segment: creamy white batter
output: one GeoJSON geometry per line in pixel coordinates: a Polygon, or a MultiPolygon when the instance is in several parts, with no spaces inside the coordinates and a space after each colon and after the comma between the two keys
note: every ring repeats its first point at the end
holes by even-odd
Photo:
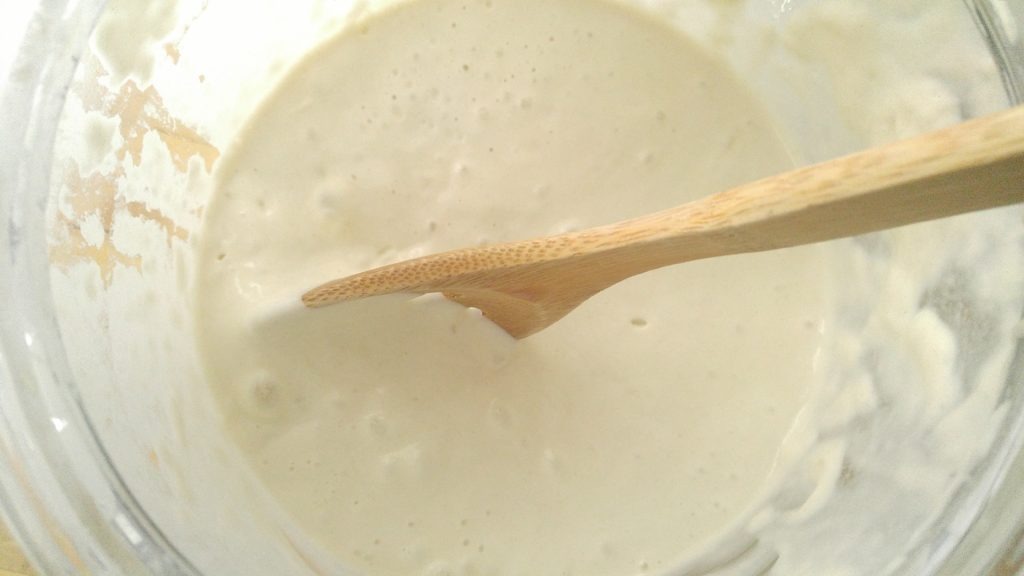
{"type": "Polygon", "coordinates": [[[371,575],[445,574],[618,576],[664,570],[739,519],[754,501],[813,378],[823,319],[823,263],[817,248],[700,262],[637,277],[599,295],[553,328],[517,343],[477,314],[436,297],[373,299],[316,311],[300,309],[298,295],[322,281],[397,260],[456,247],[537,236],[603,223],[677,204],[789,167],[792,161],[766,115],[724,64],[656,18],[605,0],[416,0],[364,20],[305,58],[269,97],[219,165],[219,190],[206,210],[197,295],[201,346],[227,428],[265,485],[297,525],[348,566],[371,575]]]}

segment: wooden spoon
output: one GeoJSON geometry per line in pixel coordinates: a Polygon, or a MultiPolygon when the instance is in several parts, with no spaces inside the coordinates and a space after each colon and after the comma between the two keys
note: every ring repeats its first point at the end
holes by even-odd
{"type": "Polygon", "coordinates": [[[631,276],[668,265],[717,256],[762,251],[841,238],[982,209],[1024,202],[1024,105],[957,126],[761,180],[667,210],[605,226],[550,237],[447,252],[397,263],[326,283],[301,297],[306,306],[316,308],[344,301],[398,292],[419,293],[440,292],[453,301],[477,309],[517,339],[529,336],[556,322],[591,296],[631,276]]]}

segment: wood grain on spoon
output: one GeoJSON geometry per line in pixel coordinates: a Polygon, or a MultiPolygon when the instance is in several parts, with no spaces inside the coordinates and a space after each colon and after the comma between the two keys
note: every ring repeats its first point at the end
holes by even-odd
{"type": "Polygon", "coordinates": [[[556,322],[594,294],[631,276],[668,265],[717,256],[770,250],[851,236],[972,211],[1024,202],[1024,106],[932,133],[764,179],[670,209],[613,224],[550,237],[447,252],[393,264],[323,284],[301,297],[306,306],[316,307],[383,294],[441,292],[451,300],[479,310],[517,339],[529,336],[556,322]]]}

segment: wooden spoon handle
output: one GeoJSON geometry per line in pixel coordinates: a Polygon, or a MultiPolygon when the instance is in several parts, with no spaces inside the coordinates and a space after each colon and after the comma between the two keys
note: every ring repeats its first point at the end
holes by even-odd
{"type": "Polygon", "coordinates": [[[1013,109],[906,140],[768,178],[668,210],[594,230],[605,238],[592,240],[626,260],[637,259],[637,271],[698,258],[787,247],[850,236],[983,209],[1024,202],[1024,105],[1013,109]]]}

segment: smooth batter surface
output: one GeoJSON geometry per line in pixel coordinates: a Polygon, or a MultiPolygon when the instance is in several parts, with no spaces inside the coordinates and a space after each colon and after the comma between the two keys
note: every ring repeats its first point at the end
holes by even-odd
{"type": "Polygon", "coordinates": [[[606,291],[545,332],[517,343],[477,314],[438,298],[384,297],[311,312],[297,305],[301,292],[327,279],[401,259],[456,247],[536,236],[604,223],[681,203],[789,167],[791,161],[765,115],[724,65],[664,24],[608,0],[415,0],[363,20],[301,62],[263,105],[219,166],[220,188],[206,211],[198,280],[200,344],[227,428],[269,490],[294,522],[349,568],[371,575],[445,574],[617,576],[660,571],[741,517],[756,497],[811,382],[823,308],[819,251],[813,248],[695,263],[644,275],[606,291]]]}

